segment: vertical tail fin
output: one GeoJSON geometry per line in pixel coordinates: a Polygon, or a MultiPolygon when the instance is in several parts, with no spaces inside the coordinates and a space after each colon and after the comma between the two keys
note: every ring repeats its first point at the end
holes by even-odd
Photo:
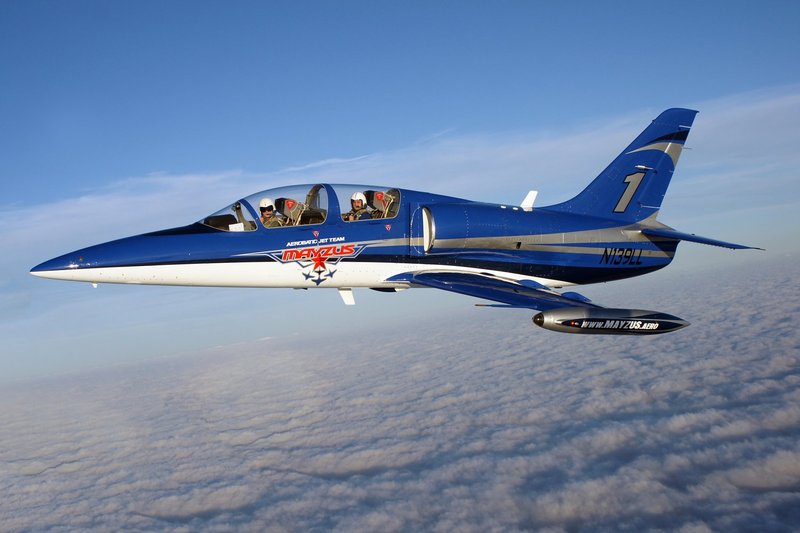
{"type": "Polygon", "coordinates": [[[614,219],[623,222],[636,222],[652,216],[658,212],[697,111],[673,107],[663,112],[602,172],[579,194],[566,202],[552,206],[552,209],[574,213],[614,219]]]}

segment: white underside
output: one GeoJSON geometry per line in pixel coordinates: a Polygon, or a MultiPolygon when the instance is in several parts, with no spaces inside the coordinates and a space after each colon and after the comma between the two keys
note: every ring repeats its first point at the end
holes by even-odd
{"type": "Polygon", "coordinates": [[[514,280],[530,279],[549,287],[564,287],[572,284],[556,280],[515,275],[506,272],[472,268],[437,265],[385,263],[372,263],[343,261],[334,265],[328,265],[328,273],[333,272],[333,276],[325,277],[319,285],[312,279],[307,279],[304,274],[320,279],[308,266],[304,267],[297,263],[262,262],[216,263],[67,269],[32,273],[37,276],[45,278],[96,283],[111,283],[190,286],[282,288],[348,288],[365,287],[388,288],[407,288],[408,284],[404,282],[389,282],[383,281],[397,274],[425,271],[451,271],[481,273],[489,273],[502,278],[514,280]]]}

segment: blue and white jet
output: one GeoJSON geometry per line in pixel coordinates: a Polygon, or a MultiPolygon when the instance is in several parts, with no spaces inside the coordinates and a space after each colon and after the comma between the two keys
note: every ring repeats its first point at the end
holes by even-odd
{"type": "Polygon", "coordinates": [[[492,204],[400,188],[357,185],[313,184],[270,189],[245,197],[191,225],[116,240],[74,251],[42,263],[31,270],[33,276],[82,282],[195,286],[286,288],[337,288],[345,304],[354,305],[354,287],[390,292],[419,287],[435,288],[493,301],[492,307],[528,308],[541,311],[532,318],[536,325],[559,332],[591,334],[655,334],[678,330],[689,322],[663,312],[602,307],[576,292],[557,292],[562,288],[634,277],[663,268],[673,260],[678,243],[684,241],[737,249],[750,247],[676,231],[656,218],[697,111],[677,108],[664,111],[577,196],[560,204],[534,208],[535,191],[531,191],[519,206],[492,204]]]}

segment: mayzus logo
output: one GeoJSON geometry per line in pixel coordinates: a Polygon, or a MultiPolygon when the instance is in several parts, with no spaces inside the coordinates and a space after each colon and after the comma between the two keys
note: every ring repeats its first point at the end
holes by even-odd
{"type": "Polygon", "coordinates": [[[366,246],[360,244],[345,243],[322,246],[316,246],[260,252],[246,255],[266,255],[281,263],[296,263],[301,266],[302,275],[306,280],[310,280],[318,286],[325,281],[333,277],[338,270],[334,268],[342,259],[357,257],[366,246]]]}

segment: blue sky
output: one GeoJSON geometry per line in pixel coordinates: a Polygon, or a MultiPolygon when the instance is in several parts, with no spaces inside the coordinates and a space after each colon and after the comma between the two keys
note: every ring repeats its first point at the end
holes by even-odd
{"type": "Polygon", "coordinates": [[[800,6],[792,2],[675,2],[666,7],[619,1],[612,8],[598,3],[508,2],[172,2],[32,2],[3,2],[0,20],[0,60],[4,73],[0,140],[4,153],[0,180],[8,189],[3,205],[29,194],[47,200],[102,186],[112,180],[158,172],[177,173],[236,169],[263,171],[334,157],[349,157],[403,146],[444,130],[466,133],[526,130],[582,124],[586,119],[608,119],[637,110],[687,105],[723,95],[798,82],[796,27],[800,6]]]}
{"type": "Polygon", "coordinates": [[[34,376],[179,353],[304,330],[358,331],[354,323],[403,323],[423,305],[433,313],[451,314],[473,303],[450,295],[404,293],[387,305],[386,296],[358,292],[356,310],[344,310],[334,293],[133,287],[88,287],[31,278],[26,271],[38,262],[85,245],[194,221],[237,198],[267,187],[318,180],[383,183],[507,202],[520,201],[528,188],[539,188],[541,204],[563,200],[581,188],[664,107],[685,106],[701,110],[667,199],[662,219],[681,230],[769,247],[768,255],[752,256],[682,245],[672,275],[743,261],[761,261],[798,250],[785,239],[798,231],[797,154],[800,82],[798,25],[800,4],[789,2],[673,2],[668,5],[529,2],[233,2],[0,2],[0,118],[0,219],[6,230],[0,241],[0,380],[34,376]],[[221,308],[229,311],[226,325],[211,321],[221,308]],[[269,320],[270,309],[281,308],[281,320],[269,320]]]}

